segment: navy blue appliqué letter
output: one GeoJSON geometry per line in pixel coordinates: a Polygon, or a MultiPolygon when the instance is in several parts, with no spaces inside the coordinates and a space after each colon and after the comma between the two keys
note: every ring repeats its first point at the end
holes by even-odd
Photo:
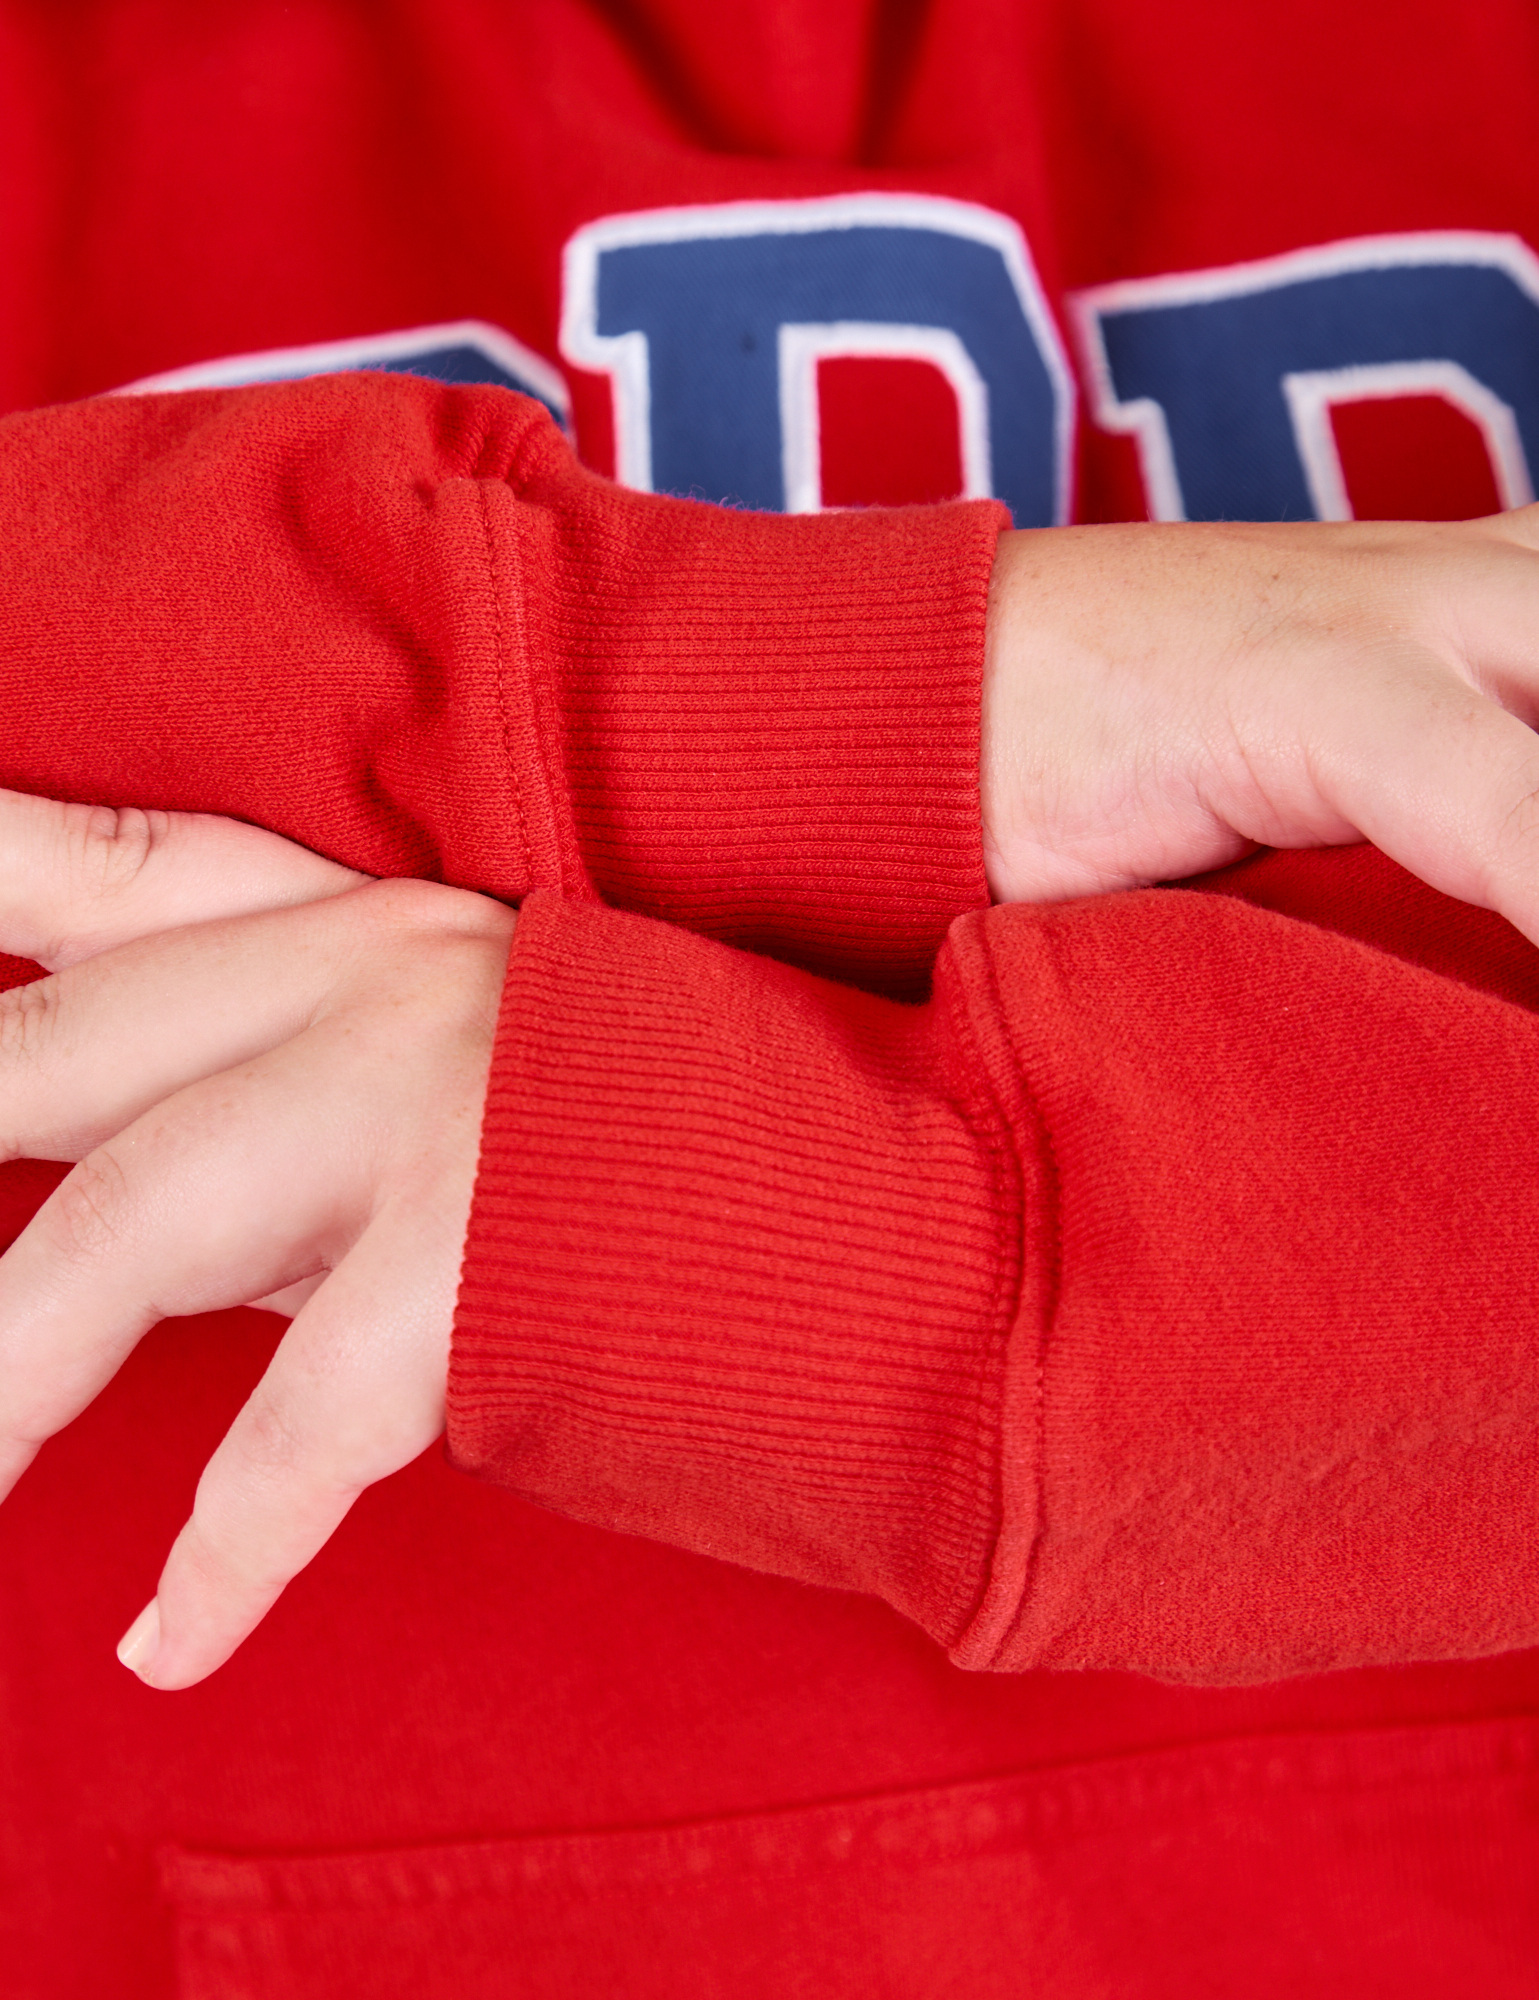
{"type": "Polygon", "coordinates": [[[577,231],[566,248],[562,349],[571,363],[611,375],[616,405],[616,476],[631,486],[774,510],[813,511],[820,505],[817,362],[834,356],[898,356],[937,366],[956,392],[964,495],[998,495],[1021,525],[1048,525],[1067,517],[1073,385],[1021,232],[1008,218],[980,207],[928,197],[863,194],[802,201],[740,203],[606,218],[577,231]]]}
{"type": "Polygon", "coordinates": [[[1503,505],[1522,505],[1534,497],[1532,469],[1539,464],[1539,260],[1515,237],[1469,231],[1354,240],[1211,272],[1111,284],[1080,294],[1074,303],[1100,423],[1137,437],[1152,516],[1157,519],[1297,520],[1351,518],[1330,420],[1332,406],[1365,398],[1438,395],[1462,410],[1480,428],[1503,505]]]}

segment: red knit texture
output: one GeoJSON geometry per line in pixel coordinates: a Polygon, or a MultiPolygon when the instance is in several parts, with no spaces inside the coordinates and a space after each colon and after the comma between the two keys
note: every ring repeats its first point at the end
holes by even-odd
{"type": "MultiPolygon", "coordinates": [[[[1530,1335],[1538,1224],[1539,1022],[1527,1006],[1234,896],[1155,891],[1040,910],[1016,906],[958,922],[924,1009],[873,999],[620,914],[535,898],[521,921],[506,988],[455,1340],[449,1431],[457,1462],[566,1513],[799,1578],[880,1592],[973,1666],[1111,1668],[1230,1685],[1359,1664],[1489,1653],[1539,1640],[1539,1559],[1529,1527],[1539,1459],[1539,1354],[1530,1335]],[[1340,1034],[1339,999],[1351,993],[1353,1034],[1340,1034]]],[[[1412,885],[1424,936],[1498,922],[1412,885]]],[[[1291,856],[1244,872],[1253,893],[1285,895],[1291,856]]]]}
{"type": "Polygon", "coordinates": [[[846,514],[829,518],[747,514],[620,493],[576,467],[548,438],[548,479],[525,478],[521,495],[546,511],[521,548],[536,653],[558,663],[567,783],[585,861],[604,900],[821,971],[872,984],[905,984],[927,971],[954,915],[988,903],[980,846],[979,713],[988,584],[996,539],[1009,517],[995,502],[846,514]]]}
{"type": "Polygon", "coordinates": [[[456,1334],[450,1437],[459,1463],[581,1517],[821,1583],[874,1590],[953,1638],[966,1626],[997,1529],[995,1456],[1003,1343],[1015,1308],[1021,1201],[1016,1161],[983,1101],[964,1111],[950,1097],[951,1071],[966,1103],[979,1088],[952,1059],[940,1017],[763,963],[653,922],[534,896],[521,915],[498,1036],[456,1334]]]}
{"type": "MultiPolygon", "coordinates": [[[[196,1690],[164,1698],[118,1668],[111,1645],[148,1594],[207,1457],[270,1356],[281,1322],[233,1312],[159,1327],[7,1499],[0,1541],[0,1986],[6,2000],[505,2000],[722,2000],[1015,2000],[1533,2000],[1539,1953],[1539,1653],[1338,1673],[1238,1689],[1180,1687],[1125,1673],[961,1673],[888,1606],[581,1526],[424,1458],[371,1490],[224,1670],[196,1690]]],[[[13,0],[1,5],[0,403],[54,404],[185,363],[479,316],[559,362],[564,243],[586,223],[638,210],[878,192],[977,202],[1021,226],[1061,327],[1069,291],[1397,232],[1487,231],[1539,245],[1539,14],[1529,0],[1267,8],[1215,4],[652,0],[283,0],[13,0]]],[[[312,452],[227,422],[186,513],[162,474],[158,525],[135,526],[141,463],[105,436],[149,416],[68,411],[5,492],[0,756],[73,796],[136,796],[148,782],[376,862],[511,892],[525,771],[612,764],[622,718],[563,733],[555,659],[530,684],[547,717],[501,732],[496,605],[516,606],[517,559],[487,576],[484,511],[438,516],[503,473],[385,435],[418,391],[378,383],[337,387],[312,452]],[[208,588],[178,592],[183,555],[208,588]]],[[[1505,1561],[1503,1517],[1429,1440],[1460,1419],[1444,1364],[1500,1330],[1448,1317],[1417,1347],[1415,1312],[1372,1300],[1361,1350],[1337,1327],[1342,1410],[1402,1391],[1406,1531],[1373,1541],[1327,1456],[1319,1506],[1343,1509],[1341,1567],[1293,1527],[1267,1576],[1257,1535],[1239,1536],[1232,1585],[1271,1621],[1289,1564],[1305,1623],[1362,1546],[1361,1603],[1409,1604],[1393,1555],[1450,1618],[1470,1570],[1432,1573],[1454,1525],[1505,1561]]],[[[1238,1442],[1221,1455],[1201,1409],[1158,1391],[1158,1330],[1060,1358],[1109,1385],[1106,1406],[1062,1395],[1048,1429],[1121,1477],[1118,1423],[1198,1424],[1194,1503],[1288,1428],[1247,1375],[1244,1228],[1222,1293],[1210,1239],[1232,1210],[1180,1207],[1225,1341],[1212,1366],[1238,1442]]],[[[1471,986],[1532,1006],[1531,949],[1353,855],[1257,865],[1244,893],[1471,986]]],[[[1398,1063],[1399,1029],[1359,1005],[1361,958],[1342,954],[1340,988],[1295,997],[1343,1040],[1372,1035],[1386,1098],[1355,1098],[1387,1178],[1373,1269],[1442,1241],[1435,1173],[1452,1062],[1398,1063]]],[[[1132,1541],[1077,1487],[1052,1478],[1040,1545],[1021,1506],[1041,1460],[1023,1446],[983,1607],[1005,1630],[1032,1550],[1043,1645],[1111,1644],[1119,1633],[1062,1616],[1099,1577],[1121,1624],[1137,1614],[1132,1541]]],[[[1501,1063],[1451,1104],[1447,1175],[1500,1169],[1479,1296],[1530,1330],[1504,1154],[1477,1135],[1525,1103],[1501,1063]]],[[[1076,519],[1141,519],[1147,504],[1132,439],[1079,422],[1076,519]]],[[[1348,494],[1414,513],[1347,410],[1340,438],[1348,494]]],[[[610,463],[611,383],[570,368],[577,434],[593,464],[610,463]]],[[[1193,1629],[1195,1529],[1150,1580],[1150,1612],[1193,1629]]],[[[529,845],[566,866],[587,807],[554,802],[529,845]]],[[[856,718],[830,790],[864,791],[878,754],[856,718]]],[[[1132,1454],[1168,1526],[1184,1492],[1154,1443],[1132,1454]]],[[[1443,448],[1417,451],[1415,490],[1446,506],[1461,490],[1443,448]]],[[[1245,1144],[1223,1095],[1193,1185],[1245,1144]]],[[[1331,1377],[1294,1357],[1278,1379],[1318,1420],[1331,1377]]],[[[822,1443],[851,1391],[832,1371],[806,1429],[822,1443]]],[[[888,1571],[923,1580],[925,1565],[897,1525],[881,1537],[888,1571]]],[[[641,876],[668,886],[641,812],[626,828],[641,876]]],[[[881,442],[914,468],[911,412],[887,406],[881,442]]],[[[1168,1367],[1196,1395],[1206,1381],[1180,1320],[1168,1367]]],[[[1501,1565],[1469,1601],[1473,1628],[1504,1577],[1517,1618],[1526,1587],[1501,1565]]],[[[936,1465],[971,1465],[982,1438],[928,1444],[936,1465]]],[[[619,577],[632,639],[652,574],[619,577]]],[[[1323,1131],[1339,1136],[1331,1060],[1317,1074],[1323,1131]]],[[[1337,1187],[1285,1216],[1328,1230],[1337,1187]]],[[[1018,1066],[997,1014],[990,1057],[1008,1084],[1018,1066]]],[[[1173,1011],[1183,972],[1140,966],[1173,1011]]],[[[630,858],[588,858],[622,897],[630,858]]],[[[700,414],[659,394],[658,432],[700,414]]],[[[580,614],[569,595],[536,622],[551,634],[580,614]]],[[[1060,1076],[1055,1129],[1075,1129],[1076,1099],[1060,1076]]],[[[1362,1202],[1343,1200],[1346,1237],[1363,1239],[1362,1202]]],[[[1089,1015],[1042,1027],[1067,1043],[1089,1015]]]]}
{"type": "Polygon", "coordinates": [[[240,814],[369,873],[439,878],[516,900],[534,885],[608,897],[800,962],[899,989],[921,983],[952,917],[986,902],[979,810],[979,702],[988,583],[1003,511],[992,503],[804,519],[741,513],[627,491],[578,466],[539,406],[503,391],[364,374],[233,392],[112,400],[8,419],[0,427],[0,504],[9,556],[0,579],[0,699],[18,723],[0,744],[0,785],[76,799],[240,814]]]}

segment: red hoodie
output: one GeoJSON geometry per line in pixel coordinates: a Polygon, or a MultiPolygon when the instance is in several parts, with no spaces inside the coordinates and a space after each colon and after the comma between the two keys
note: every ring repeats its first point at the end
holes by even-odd
{"type": "MultiPolygon", "coordinates": [[[[1254,861],[1214,887],[985,915],[977,843],[975,702],[993,507],[796,519],[631,496],[579,472],[529,407],[497,393],[352,379],[260,394],[90,405],[5,427],[7,785],[243,813],[363,868],[440,875],[527,902],[511,968],[456,1335],[450,1450],[475,1483],[430,1458],[373,1492],[229,1668],[183,1696],[150,1695],[110,1659],[276,1326],[252,1313],[163,1327],[17,1490],[0,1526],[4,1960],[11,1989],[34,1995],[730,1994],[1531,1993],[1535,1962],[1532,1642],[1531,953],[1496,921],[1437,899],[1368,852],[1254,861]]],[[[1221,284],[1100,300],[1107,395],[1167,367],[1142,462],[1164,512],[1231,475],[1202,441],[1159,314],[1266,304],[1274,346],[1296,290],[1356,332],[1457,295],[1469,310],[1433,354],[1287,349],[1293,470],[1262,431],[1255,462],[1329,500],[1322,409],[1350,499],[1386,469],[1345,421],[1430,381],[1497,489],[1528,461],[1522,372],[1491,328],[1523,312],[1523,259],[1487,240],[1525,224],[1498,103],[1533,70],[1524,25],[1489,8],[1438,31],[1488,48],[1437,62],[1439,116],[1479,77],[1481,171],[1368,170],[1428,63],[1407,27],[1395,80],[1316,136],[1345,177],[1304,158],[1264,229],[1228,177],[1182,161],[1264,68],[1277,133],[1346,86],[1195,14],[1171,51],[1085,14],[1005,56],[960,9],[876,37],[859,133],[817,125],[830,59],[778,71],[786,132],[737,133],[734,34],[680,18],[427,10],[119,10],[9,29],[69,90],[32,92],[12,145],[79,119],[72,234],[37,151],[11,224],[49,273],[14,335],[19,402],[228,352],[494,314],[453,233],[528,301],[495,317],[553,360],[556,246],[615,208],[904,190],[992,207],[1049,259],[1017,152],[1072,152],[1065,104],[1147,125],[1123,212],[1048,174],[1076,278],[1120,279],[1413,227],[1479,239],[1275,267],[1221,284]],[[473,150],[524,252],[442,198],[473,150]],[[89,310],[75,350],[36,308],[71,276],[89,310]],[[380,110],[397,90],[453,141],[422,152],[380,110]],[[979,165],[932,164],[972,89],[979,165]],[[523,95],[495,132],[466,112],[495,89],[523,95]],[[155,188],[187,147],[169,233],[155,188]],[[159,292],[134,270],[156,216],[159,292]]],[[[1053,505],[1064,378],[997,230],[919,203],[842,215],[956,281],[955,325],[896,319],[889,261],[777,321],[781,502],[805,499],[811,440],[823,499],[907,498],[943,455],[917,418],[885,492],[830,491],[832,468],[876,464],[872,404],[928,368],[953,398],[953,484],[1053,505]],[[997,335],[1012,296],[1041,363],[1037,406],[1002,412],[997,335]]],[[[658,395],[639,428],[634,348],[611,350],[626,471],[663,485],[704,435],[658,395]]],[[[740,241],[590,231],[568,346],[608,339],[605,258],[740,241]]],[[[656,389],[679,331],[641,287],[656,389]]],[[[799,237],[756,218],[757,278],[799,237]]],[[[17,1221],[47,1174],[9,1169],[17,1221]]],[[[1340,75],[1373,55],[1337,32],[1340,75]]]]}

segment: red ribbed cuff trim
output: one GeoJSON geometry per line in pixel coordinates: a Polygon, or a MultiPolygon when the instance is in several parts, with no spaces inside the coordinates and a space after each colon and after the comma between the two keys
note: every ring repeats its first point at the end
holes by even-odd
{"type": "Polygon", "coordinates": [[[553,456],[521,493],[553,510],[531,596],[531,616],[549,621],[537,647],[556,663],[566,779],[585,862],[600,896],[707,935],[889,991],[921,985],[954,917],[987,904],[979,800],[980,697],[989,578],[1005,511],[993,502],[795,517],[748,513],[628,492],[553,456]]]}
{"type": "Polygon", "coordinates": [[[535,894],[522,910],[503,1006],[455,1331],[449,1394],[449,1441],[454,1462],[562,1513],[812,1582],[877,1592],[951,1644],[976,1613],[999,1530],[999,1408],[1020,1241],[1019,1186],[1008,1146],[965,1106],[972,1085],[941,1014],[847,990],[640,918],[535,894]]]}

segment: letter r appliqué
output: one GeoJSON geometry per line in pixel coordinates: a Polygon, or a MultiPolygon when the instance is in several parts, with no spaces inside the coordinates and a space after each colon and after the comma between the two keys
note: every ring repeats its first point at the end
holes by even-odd
{"type": "Polygon", "coordinates": [[[891,356],[924,360],[940,370],[956,394],[964,494],[1002,498],[1020,526],[1047,525],[1067,519],[1074,415],[1072,380],[1023,237],[1010,219],[980,207],[932,197],[862,194],[800,201],[738,203],[609,217],[576,231],[565,251],[562,352],[577,367],[609,373],[614,388],[617,478],[638,489],[700,495],[769,510],[814,511],[820,504],[817,363],[835,356],[891,356]]]}
{"type": "Polygon", "coordinates": [[[1539,260],[1517,237],[1477,232],[1440,232],[1351,240],[1224,269],[1109,284],[1080,294],[1074,303],[1097,419],[1137,440],[1151,513],[1155,519],[1345,519],[1351,512],[1330,418],[1333,405],[1371,398],[1437,395],[1471,418],[1484,440],[1499,497],[1507,507],[1532,501],[1539,458],[1539,260]]]}

